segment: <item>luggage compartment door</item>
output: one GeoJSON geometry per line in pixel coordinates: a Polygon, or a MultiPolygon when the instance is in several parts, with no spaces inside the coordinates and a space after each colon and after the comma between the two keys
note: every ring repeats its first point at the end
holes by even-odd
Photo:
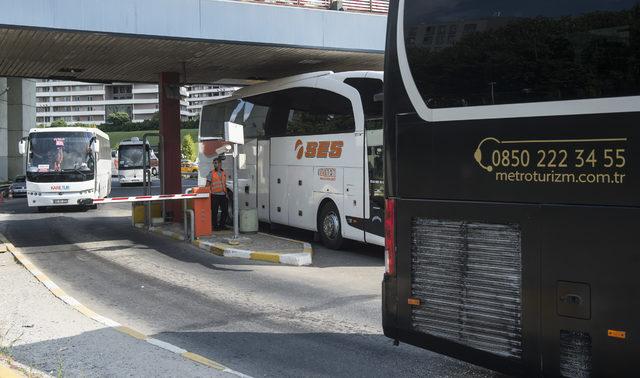
{"type": "Polygon", "coordinates": [[[288,213],[288,206],[287,166],[270,166],[270,218],[271,222],[287,225],[289,224],[288,213]]]}

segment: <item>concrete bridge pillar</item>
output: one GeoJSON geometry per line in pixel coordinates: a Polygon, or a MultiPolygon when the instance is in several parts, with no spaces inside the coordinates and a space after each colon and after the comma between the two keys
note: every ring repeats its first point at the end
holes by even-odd
{"type": "Polygon", "coordinates": [[[24,174],[25,170],[25,157],[20,155],[18,151],[18,140],[28,135],[28,130],[36,126],[36,110],[35,101],[36,81],[32,79],[12,78],[7,78],[7,85],[9,89],[7,93],[7,163],[8,177],[13,178],[18,175],[24,174]]]}
{"type": "Polygon", "coordinates": [[[8,181],[8,148],[7,125],[7,106],[8,102],[7,97],[7,78],[0,78],[0,182],[8,181]]]}
{"type": "MultiPolygon", "coordinates": [[[[162,163],[161,172],[163,180],[163,186],[161,190],[163,194],[173,194],[182,192],[180,165],[181,165],[180,114],[180,90],[179,73],[173,72],[164,72],[160,74],[159,93],[160,133],[163,139],[162,152],[162,163]]],[[[166,208],[173,212],[175,221],[182,218],[181,203],[176,203],[166,208]]]]}

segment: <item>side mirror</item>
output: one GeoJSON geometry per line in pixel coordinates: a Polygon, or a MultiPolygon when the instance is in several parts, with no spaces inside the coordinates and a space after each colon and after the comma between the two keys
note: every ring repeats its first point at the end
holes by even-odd
{"type": "Polygon", "coordinates": [[[18,151],[20,155],[22,155],[26,154],[26,140],[23,139],[19,141],[18,146],[18,151]]]}
{"type": "Polygon", "coordinates": [[[96,138],[91,145],[91,148],[93,153],[98,154],[100,150],[100,143],[96,138]]]}

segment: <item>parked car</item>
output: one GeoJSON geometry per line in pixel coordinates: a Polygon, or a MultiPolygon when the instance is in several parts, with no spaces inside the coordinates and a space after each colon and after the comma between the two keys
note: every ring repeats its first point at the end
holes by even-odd
{"type": "Polygon", "coordinates": [[[17,176],[14,181],[10,186],[9,189],[9,193],[14,197],[26,196],[27,194],[26,184],[26,180],[25,176],[17,176]]]}
{"type": "Polygon", "coordinates": [[[187,159],[182,159],[181,166],[181,174],[187,176],[197,176],[198,172],[198,166],[196,163],[192,162],[187,159]]]}

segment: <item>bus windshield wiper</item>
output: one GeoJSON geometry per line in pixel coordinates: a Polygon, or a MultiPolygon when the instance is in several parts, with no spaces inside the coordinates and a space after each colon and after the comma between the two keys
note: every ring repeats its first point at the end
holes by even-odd
{"type": "Polygon", "coordinates": [[[68,169],[63,169],[62,172],[74,172],[82,175],[84,180],[86,181],[87,177],[85,172],[82,171],[78,168],[70,168],[68,169]]]}

